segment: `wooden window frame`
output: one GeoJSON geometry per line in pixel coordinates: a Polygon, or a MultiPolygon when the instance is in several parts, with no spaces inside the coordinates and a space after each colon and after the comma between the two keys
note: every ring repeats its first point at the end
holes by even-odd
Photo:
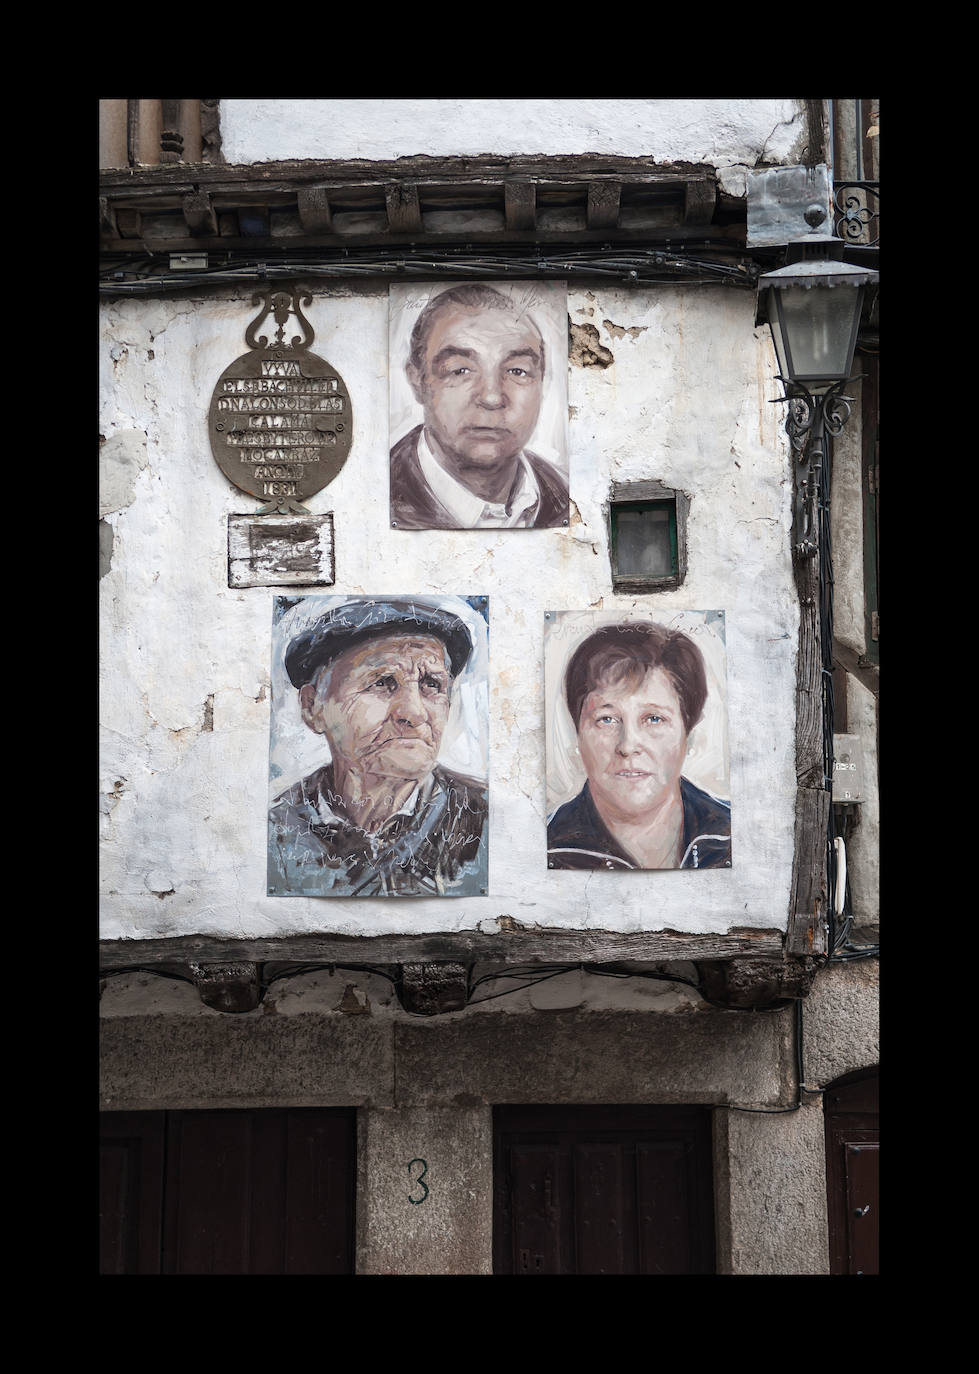
{"type": "Polygon", "coordinates": [[[666,486],[656,479],[613,483],[606,514],[610,566],[613,591],[622,594],[643,594],[677,589],[685,580],[687,569],[687,528],[690,500],[683,492],[666,486]],[[670,512],[671,552],[673,556],[674,571],[669,575],[657,577],[642,577],[617,573],[616,560],[616,511],[666,507],[670,512]]]}

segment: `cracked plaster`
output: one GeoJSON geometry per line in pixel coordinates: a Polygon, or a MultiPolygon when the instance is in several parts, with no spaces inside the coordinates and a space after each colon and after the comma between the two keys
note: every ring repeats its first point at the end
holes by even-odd
{"type": "Polygon", "coordinates": [[[210,454],[206,420],[212,389],[227,364],[244,352],[252,292],[221,291],[204,301],[113,302],[103,312],[105,373],[119,340],[126,344],[103,388],[102,433],[121,451],[139,434],[140,465],[131,465],[131,499],[112,513],[112,564],[102,580],[104,939],[190,935],[259,938],[327,930],[355,934],[473,929],[506,913],[527,926],[725,932],[733,926],[784,927],[791,870],[794,795],[794,675],[798,616],[789,558],[789,487],[770,343],[753,325],[753,299],[722,288],[568,291],[568,315],[589,320],[612,359],[607,367],[568,368],[573,521],[567,531],[478,533],[391,531],[387,505],[387,294],[382,286],[318,287],[308,313],[317,335],[312,349],[339,369],[355,401],[351,455],[336,480],[310,500],[311,510],[335,512],[338,592],[488,593],[490,600],[490,892],[486,898],[359,903],[354,899],[267,898],[265,876],[269,655],[273,588],[227,588],[227,517],[254,504],[225,479],[210,454]],[[721,608],[727,612],[734,868],[726,872],[601,875],[602,881],[546,871],[544,860],[543,610],[642,607],[646,599],[611,594],[604,512],[611,482],[654,477],[690,495],[689,576],[677,591],[656,595],[655,610],[721,608]]]}
{"type": "Polygon", "coordinates": [[[688,161],[722,168],[797,161],[805,133],[804,101],[773,99],[573,99],[380,99],[312,100],[242,99],[221,101],[222,152],[229,164],[301,158],[393,158],[423,154],[434,156],[604,153],[655,158],[659,162],[688,161]]]}

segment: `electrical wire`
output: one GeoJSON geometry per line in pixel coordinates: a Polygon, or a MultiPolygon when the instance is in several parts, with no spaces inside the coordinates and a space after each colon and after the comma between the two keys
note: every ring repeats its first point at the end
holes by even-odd
{"type": "Polygon", "coordinates": [[[537,277],[586,275],[612,278],[629,286],[671,281],[698,284],[724,283],[754,289],[760,269],[752,261],[727,262],[681,254],[659,247],[626,253],[576,249],[563,253],[495,256],[448,249],[423,256],[395,250],[358,257],[343,249],[343,256],[238,259],[200,269],[160,270],[150,276],[155,258],[148,254],[132,262],[117,257],[100,270],[100,291],[107,296],[136,295],[204,286],[262,282],[302,277],[321,278],[463,275],[537,277]]]}
{"type": "Polygon", "coordinates": [[[779,1108],[760,1108],[744,1107],[733,1104],[725,1104],[729,1110],[753,1114],[787,1114],[800,1110],[803,1104],[803,1094],[822,1094],[824,1088],[809,1088],[804,1081],[803,1020],[802,999],[796,999],[794,1028],[796,1084],[796,1102],[791,1106],[779,1108]]]}

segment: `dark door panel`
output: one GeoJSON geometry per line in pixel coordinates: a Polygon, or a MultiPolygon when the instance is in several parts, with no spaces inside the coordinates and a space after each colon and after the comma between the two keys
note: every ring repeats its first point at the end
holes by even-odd
{"type": "Polygon", "coordinates": [[[580,1107],[498,1107],[494,1113],[494,1268],[497,1273],[627,1274],[713,1273],[715,1268],[710,1110],[702,1107],[580,1107]]]}
{"type": "Polygon", "coordinates": [[[120,1113],[102,1114],[100,1134],[100,1274],[160,1274],[161,1216],[164,1158],[164,1112],[120,1113]]]}
{"type": "Polygon", "coordinates": [[[868,1275],[879,1273],[879,1148],[878,1075],[876,1069],[847,1076],[828,1087],[824,1094],[827,1200],[829,1231],[830,1267],[833,1274],[868,1275]]]}
{"type": "Polygon", "coordinates": [[[328,1274],[353,1272],[355,1117],[353,1109],[284,1109],[278,1110],[103,1114],[102,1273],[233,1274],[328,1274]],[[140,1189],[145,1196],[138,1207],[134,1200],[140,1189]],[[143,1142],[155,1140],[155,1154],[143,1142]]]}

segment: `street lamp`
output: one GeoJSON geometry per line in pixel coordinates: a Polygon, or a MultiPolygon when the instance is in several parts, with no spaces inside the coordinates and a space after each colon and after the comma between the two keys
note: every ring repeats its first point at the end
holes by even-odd
{"type": "Polygon", "coordinates": [[[866,286],[877,282],[879,273],[842,262],[844,242],[831,236],[809,234],[787,245],[787,266],[759,277],[756,324],[770,324],[779,370],[789,408],[786,427],[797,460],[794,508],[794,551],[799,558],[812,557],[818,548],[817,502],[821,484],[826,434],[839,435],[850,413],[849,399],[841,394],[850,374],[866,286]]]}

